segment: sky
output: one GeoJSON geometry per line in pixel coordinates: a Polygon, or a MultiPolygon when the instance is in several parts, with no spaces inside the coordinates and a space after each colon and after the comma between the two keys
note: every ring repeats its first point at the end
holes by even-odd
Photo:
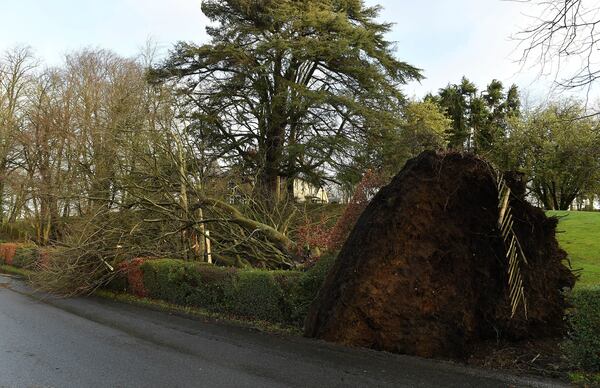
{"type": "MultiPolygon", "coordinates": [[[[419,83],[414,82],[405,86],[404,91],[410,97],[421,97],[428,92],[434,92],[450,83],[458,83],[463,74],[482,88],[493,79],[498,79],[507,85],[516,83],[525,95],[536,100],[550,98],[551,77],[539,77],[540,68],[534,64],[522,65],[518,63],[520,55],[514,35],[532,21],[528,17],[536,12],[531,6],[517,1],[497,0],[365,0],[368,5],[380,4],[383,8],[379,20],[395,23],[388,38],[396,43],[396,57],[422,69],[426,79],[419,83]]],[[[165,53],[176,41],[206,42],[208,38],[204,30],[208,22],[200,10],[201,0],[0,0],[0,52],[20,44],[31,46],[39,59],[48,66],[59,65],[66,53],[86,47],[110,49],[123,56],[136,56],[149,39],[157,44],[159,51],[165,53]]]]}

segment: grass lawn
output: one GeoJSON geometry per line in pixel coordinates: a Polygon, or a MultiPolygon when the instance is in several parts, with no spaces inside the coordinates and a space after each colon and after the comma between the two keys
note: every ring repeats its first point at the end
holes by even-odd
{"type": "Polygon", "coordinates": [[[567,251],[571,260],[573,269],[582,269],[581,273],[581,277],[578,282],[577,286],[583,286],[600,285],[600,212],[566,211],[549,211],[547,215],[551,215],[560,217],[558,228],[558,239],[561,247],[567,251]]]}

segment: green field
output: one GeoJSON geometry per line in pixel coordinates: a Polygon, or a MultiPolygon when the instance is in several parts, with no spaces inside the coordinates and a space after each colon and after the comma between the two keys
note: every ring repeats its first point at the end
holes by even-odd
{"type": "Polygon", "coordinates": [[[581,277],[577,285],[582,286],[600,285],[600,212],[566,211],[549,211],[547,215],[551,215],[560,217],[557,236],[561,247],[567,251],[571,260],[573,269],[581,269],[581,277]]]}

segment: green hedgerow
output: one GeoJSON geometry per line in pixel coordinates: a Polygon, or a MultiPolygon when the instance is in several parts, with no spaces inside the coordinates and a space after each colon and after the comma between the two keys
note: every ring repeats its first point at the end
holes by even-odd
{"type": "Polygon", "coordinates": [[[291,291],[290,283],[291,279],[298,278],[300,273],[292,271],[245,270],[239,272],[234,287],[230,290],[233,303],[233,309],[236,314],[256,319],[280,323],[289,323],[292,309],[289,304],[292,298],[290,297],[291,291]]]}
{"type": "Polygon", "coordinates": [[[313,267],[302,273],[299,279],[294,292],[292,305],[294,309],[292,315],[292,319],[296,325],[302,326],[305,318],[308,312],[309,307],[317,296],[320,289],[328,273],[335,261],[335,256],[323,256],[313,267]]]}
{"type": "Polygon", "coordinates": [[[279,271],[256,269],[242,269],[219,267],[210,264],[169,259],[161,259],[147,260],[141,265],[144,287],[150,297],[178,305],[198,307],[217,313],[221,313],[301,327],[309,306],[315,298],[324,279],[333,262],[333,258],[324,258],[306,272],[296,271],[279,271]]]}
{"type": "Polygon", "coordinates": [[[218,267],[208,264],[197,264],[186,267],[190,270],[185,277],[186,284],[190,287],[186,301],[187,305],[202,307],[215,312],[230,312],[233,303],[230,291],[232,287],[238,271],[234,268],[228,268],[218,267]]]}
{"type": "Polygon", "coordinates": [[[590,287],[578,289],[572,292],[570,296],[571,302],[574,306],[573,311],[569,314],[568,319],[570,326],[570,330],[568,339],[563,345],[566,355],[576,368],[590,372],[600,372],[600,287],[590,287]]]}
{"type": "Polygon", "coordinates": [[[291,309],[287,304],[286,297],[291,286],[286,286],[288,290],[284,290],[285,279],[300,275],[291,271],[287,274],[283,271],[253,270],[240,270],[233,268],[216,267],[208,264],[167,259],[147,260],[141,267],[144,274],[144,284],[151,297],[186,306],[194,306],[204,308],[211,311],[232,314],[251,318],[276,322],[288,322],[291,309]]]}
{"type": "Polygon", "coordinates": [[[189,305],[201,307],[215,311],[225,311],[231,303],[228,290],[233,287],[233,278],[237,270],[213,266],[208,264],[169,259],[147,260],[141,267],[144,274],[144,284],[151,297],[182,305],[189,305]]]}

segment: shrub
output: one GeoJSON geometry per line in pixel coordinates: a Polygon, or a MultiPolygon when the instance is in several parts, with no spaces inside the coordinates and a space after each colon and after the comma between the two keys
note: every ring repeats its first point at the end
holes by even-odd
{"type": "Polygon", "coordinates": [[[15,243],[4,243],[0,244],[0,258],[4,263],[8,265],[12,265],[13,261],[16,251],[18,245],[15,243]]]}
{"type": "Polygon", "coordinates": [[[333,261],[333,257],[324,257],[306,272],[281,270],[242,269],[219,267],[210,264],[170,259],[133,260],[122,264],[119,269],[123,276],[117,277],[107,286],[113,290],[126,291],[141,296],[148,296],[175,304],[198,307],[214,312],[296,326],[302,326],[308,307],[315,297],[333,261]]]}
{"type": "Polygon", "coordinates": [[[335,256],[323,256],[316,264],[306,271],[301,273],[293,292],[291,305],[293,306],[293,310],[291,314],[293,322],[297,325],[302,325],[307,314],[309,307],[316,297],[330,269],[335,261],[335,256]]]}
{"type": "Polygon", "coordinates": [[[281,323],[290,323],[292,308],[290,305],[292,290],[291,281],[299,277],[299,273],[295,271],[240,270],[232,290],[231,298],[233,305],[233,311],[237,314],[251,318],[281,323]]]}
{"type": "Polygon", "coordinates": [[[328,249],[332,252],[339,250],[347,239],[358,219],[369,203],[371,199],[377,192],[380,188],[386,184],[386,179],[382,174],[371,170],[367,170],[355,189],[353,195],[345,209],[330,233],[328,241],[328,249]]]}
{"type": "Polygon", "coordinates": [[[39,249],[35,246],[21,246],[16,248],[15,253],[13,259],[12,265],[19,268],[30,269],[34,269],[38,263],[38,261],[40,254],[39,249]]]}
{"type": "Polygon", "coordinates": [[[232,303],[232,296],[230,291],[234,280],[237,275],[238,270],[234,268],[224,268],[202,263],[187,263],[193,271],[189,272],[186,276],[186,282],[190,289],[187,301],[188,304],[202,307],[217,312],[230,312],[232,303]]]}
{"type": "Polygon", "coordinates": [[[143,258],[136,258],[129,261],[124,262],[119,266],[119,270],[125,274],[127,281],[127,287],[129,292],[133,294],[141,297],[145,297],[149,295],[149,290],[145,287],[144,274],[141,268],[147,259],[143,258]]]}
{"type": "Polygon", "coordinates": [[[330,244],[329,240],[331,233],[331,227],[328,226],[325,216],[322,216],[320,220],[314,222],[306,218],[302,224],[297,229],[295,238],[297,246],[296,255],[300,257],[304,257],[305,261],[312,260],[318,260],[321,255],[321,250],[328,248],[330,244]]]}
{"type": "Polygon", "coordinates": [[[307,272],[261,270],[257,269],[243,270],[232,268],[217,267],[209,264],[168,259],[147,260],[140,267],[143,273],[143,282],[149,296],[176,304],[199,307],[215,312],[285,324],[301,325],[308,307],[316,295],[332,259],[324,258],[307,272]]]}
{"type": "Polygon", "coordinates": [[[149,296],[159,299],[174,303],[185,304],[185,299],[181,291],[185,286],[178,277],[183,274],[185,262],[178,260],[157,259],[159,260],[145,261],[141,267],[144,285],[148,291],[149,296]]]}
{"type": "Polygon", "coordinates": [[[570,297],[572,303],[574,307],[573,311],[568,317],[570,327],[569,338],[564,344],[564,349],[567,356],[576,368],[591,372],[600,372],[600,287],[591,287],[573,291],[570,297]]]}
{"type": "Polygon", "coordinates": [[[225,312],[231,304],[230,297],[233,279],[237,270],[218,267],[207,264],[168,259],[146,261],[142,266],[144,283],[151,297],[164,300],[176,304],[197,306],[218,312],[225,312]]]}
{"type": "Polygon", "coordinates": [[[301,326],[303,322],[303,317],[300,321],[296,316],[298,310],[296,305],[298,300],[299,284],[304,272],[298,271],[272,271],[272,274],[281,292],[282,298],[281,310],[286,318],[286,323],[288,323],[301,326]]]}

